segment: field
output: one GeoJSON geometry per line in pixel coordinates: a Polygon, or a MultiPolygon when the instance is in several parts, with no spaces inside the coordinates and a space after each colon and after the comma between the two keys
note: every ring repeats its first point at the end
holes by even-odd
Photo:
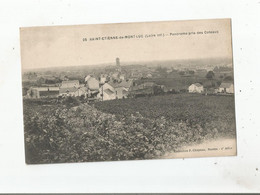
{"type": "Polygon", "coordinates": [[[129,99],[115,100],[111,101],[97,102],[95,105],[96,108],[104,112],[114,114],[120,118],[120,116],[126,117],[132,114],[140,113],[144,117],[151,119],[157,119],[163,117],[168,121],[177,122],[184,122],[191,126],[199,124],[201,127],[216,128],[225,134],[229,133],[233,133],[235,128],[234,101],[234,96],[208,96],[197,94],[177,94],[157,96],[129,99]],[[210,125],[215,125],[212,127],[208,126],[210,125]]]}
{"type": "Polygon", "coordinates": [[[73,98],[63,99],[40,99],[36,100],[24,99],[24,119],[26,162],[30,164],[39,163],[53,163],[72,162],[126,160],[159,158],[167,152],[171,151],[186,144],[203,142],[209,138],[226,137],[235,137],[234,100],[233,96],[207,96],[192,94],[173,94],[175,95],[156,96],[131,99],[117,100],[100,102],[90,105],[82,103],[78,100],[73,98]]]}
{"type": "Polygon", "coordinates": [[[209,87],[213,84],[212,88],[213,86],[214,88],[216,84],[217,85],[219,86],[221,82],[221,80],[217,79],[208,80],[205,76],[201,76],[195,75],[196,76],[185,77],[177,76],[173,77],[161,78],[152,78],[140,79],[135,82],[138,84],[145,82],[154,82],[159,85],[163,85],[167,87],[169,89],[174,89],[175,91],[186,90],[187,90],[190,85],[197,82],[203,84],[203,86],[209,87]]]}

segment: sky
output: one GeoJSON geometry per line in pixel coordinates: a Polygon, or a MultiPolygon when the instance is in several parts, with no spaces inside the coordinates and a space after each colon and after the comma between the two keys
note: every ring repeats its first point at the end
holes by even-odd
{"type": "Polygon", "coordinates": [[[115,58],[119,57],[121,62],[136,61],[171,60],[180,59],[227,58],[232,58],[231,20],[227,19],[218,19],[214,20],[202,20],[180,21],[154,22],[131,23],[111,24],[97,24],[87,25],[65,26],[31,27],[20,28],[21,60],[23,69],[29,69],[53,67],[73,66],[102,64],[115,62],[115,58]],[[108,37],[117,37],[117,39],[109,40],[101,40],[108,37]],[[120,35],[121,37],[130,36],[135,37],[128,39],[119,39],[120,35]],[[102,39],[91,41],[90,38],[98,38],[102,39]],[[185,33],[185,35],[173,35],[177,33],[185,33]],[[205,31],[213,31],[216,33],[205,33],[205,31]],[[164,36],[157,36],[160,34],[164,34],[164,36]],[[199,35],[197,32],[203,32],[199,35]],[[83,41],[84,37],[87,41],[83,41]]]}

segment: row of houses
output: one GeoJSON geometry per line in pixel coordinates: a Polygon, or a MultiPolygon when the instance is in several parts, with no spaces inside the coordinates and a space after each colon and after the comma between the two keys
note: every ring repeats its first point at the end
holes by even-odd
{"type": "MultiPolygon", "coordinates": [[[[220,86],[217,88],[215,88],[213,93],[222,93],[233,94],[234,92],[234,84],[229,82],[222,82],[220,86]]],[[[189,93],[200,93],[205,92],[204,86],[202,84],[198,83],[193,83],[195,84],[191,84],[188,88],[189,93]]]]}
{"type": "Polygon", "coordinates": [[[59,97],[71,96],[76,97],[93,98],[99,100],[107,100],[127,98],[128,92],[130,88],[133,84],[133,80],[129,79],[130,80],[123,80],[119,82],[115,80],[107,81],[109,80],[102,79],[103,77],[99,80],[94,77],[90,75],[85,78],[85,83],[80,84],[78,80],[66,80],[61,83],[59,87],[31,87],[27,92],[26,98],[31,98],[55,97],[61,96],[59,97]]]}
{"type": "MultiPolygon", "coordinates": [[[[171,91],[166,86],[162,85],[158,85],[153,82],[146,82],[137,84],[133,79],[113,80],[107,79],[107,75],[101,76],[100,79],[97,79],[93,76],[90,75],[85,78],[85,83],[80,84],[78,80],[63,80],[59,87],[54,86],[36,87],[31,87],[27,92],[26,98],[31,98],[56,97],[60,96],[61,97],[71,96],[76,97],[91,98],[97,100],[103,101],[117,99],[121,99],[145,95],[152,95],[161,93],[165,93],[171,91]]],[[[222,82],[220,86],[214,89],[213,93],[223,93],[234,94],[234,87],[233,83],[222,82]]],[[[198,93],[209,92],[209,90],[199,83],[194,83],[188,87],[188,93],[198,93]]]]}

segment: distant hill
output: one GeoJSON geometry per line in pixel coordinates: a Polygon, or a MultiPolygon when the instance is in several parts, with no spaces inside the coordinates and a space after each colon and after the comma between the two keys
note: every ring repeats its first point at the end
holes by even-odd
{"type": "MultiPolygon", "coordinates": [[[[155,67],[159,66],[164,67],[171,67],[177,69],[205,69],[203,68],[209,69],[213,68],[212,69],[216,66],[232,66],[232,59],[228,58],[208,58],[204,59],[194,59],[172,60],[166,60],[144,61],[132,61],[126,62],[122,61],[121,64],[123,66],[130,66],[128,65],[135,66],[137,65],[142,66],[155,67]]],[[[31,72],[36,71],[34,72],[49,71],[75,71],[86,70],[91,71],[95,69],[103,68],[111,66],[115,66],[115,62],[109,62],[111,63],[107,63],[92,65],[84,65],[74,66],[76,65],[71,66],[55,67],[38,68],[32,69],[24,69],[23,72],[31,72]]]]}

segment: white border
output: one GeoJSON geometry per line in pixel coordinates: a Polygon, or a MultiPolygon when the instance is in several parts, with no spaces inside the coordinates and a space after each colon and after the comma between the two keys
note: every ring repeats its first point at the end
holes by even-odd
{"type": "Polygon", "coordinates": [[[0,33],[0,192],[260,192],[260,170],[260,157],[259,153],[260,145],[260,122],[259,118],[260,82],[260,50],[259,46],[260,42],[260,1],[232,0],[184,0],[172,1],[168,0],[146,1],[135,0],[115,1],[102,1],[38,0],[18,1],[1,1],[0,14],[0,22],[1,26],[0,33]],[[113,162],[44,165],[26,166],[24,160],[21,85],[21,75],[19,37],[19,27],[29,26],[64,25],[84,24],[176,20],[205,19],[213,19],[216,18],[232,18],[233,45],[235,76],[236,113],[238,140],[238,157],[228,157],[161,160],[113,162]]]}

